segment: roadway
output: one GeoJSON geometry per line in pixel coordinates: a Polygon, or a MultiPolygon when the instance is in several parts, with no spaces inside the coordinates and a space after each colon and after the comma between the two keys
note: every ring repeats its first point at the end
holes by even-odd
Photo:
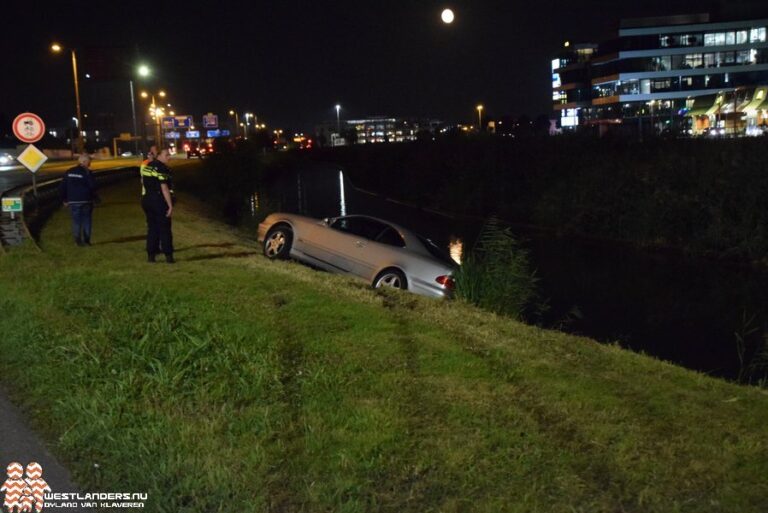
{"type": "MultiPolygon", "coordinates": [[[[7,191],[17,187],[32,184],[32,173],[21,165],[17,164],[12,166],[0,166],[0,195],[7,191]]],[[[36,172],[37,183],[60,176],[67,170],[77,164],[77,160],[59,160],[47,162],[36,172]]],[[[92,160],[91,166],[91,170],[100,170],[122,168],[132,166],[138,166],[142,160],[138,157],[119,157],[121,158],[97,159],[92,160]]],[[[183,159],[185,155],[181,155],[172,157],[174,160],[179,159],[183,159]]]]}
{"type": "MultiPolygon", "coordinates": [[[[32,184],[32,173],[21,165],[14,165],[12,166],[0,166],[0,194],[17,187],[32,184]]],[[[45,163],[36,173],[38,183],[48,179],[55,178],[61,175],[67,170],[77,164],[77,160],[67,160],[65,161],[54,161],[45,163]]],[[[92,160],[91,170],[98,170],[139,165],[140,161],[139,157],[132,157],[130,158],[116,158],[92,160]]]]}

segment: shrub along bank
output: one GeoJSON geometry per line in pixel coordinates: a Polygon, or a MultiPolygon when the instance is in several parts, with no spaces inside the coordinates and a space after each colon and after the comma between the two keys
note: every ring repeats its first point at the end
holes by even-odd
{"type": "Polygon", "coordinates": [[[205,219],[189,198],[182,195],[173,215],[178,264],[146,264],[143,246],[144,222],[133,183],[106,192],[96,213],[92,248],[71,245],[66,212],[57,213],[42,234],[43,253],[22,248],[0,256],[0,369],[0,377],[86,489],[149,492],[148,512],[238,511],[391,511],[712,512],[765,512],[767,494],[768,394],[758,389],[735,385],[590,340],[527,326],[457,302],[441,302],[394,292],[371,291],[366,285],[290,263],[266,261],[251,241],[243,240],[228,226],[205,219]]]}
{"type": "Polygon", "coordinates": [[[356,185],[397,198],[448,211],[485,217],[494,214],[508,221],[548,227],[566,234],[632,241],[642,245],[672,246],[699,253],[763,261],[768,253],[768,185],[766,138],[722,140],[649,140],[644,142],[616,139],[564,136],[543,138],[458,138],[411,144],[357,146],[318,150],[311,154],[312,158],[345,166],[348,175],[356,185]]]}

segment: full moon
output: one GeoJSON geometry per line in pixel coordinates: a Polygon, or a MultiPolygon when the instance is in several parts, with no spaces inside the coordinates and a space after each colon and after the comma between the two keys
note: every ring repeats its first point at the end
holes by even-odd
{"type": "Polygon", "coordinates": [[[441,18],[444,23],[446,24],[450,24],[454,21],[455,15],[454,17],[454,12],[450,9],[444,9],[441,14],[441,18]]]}

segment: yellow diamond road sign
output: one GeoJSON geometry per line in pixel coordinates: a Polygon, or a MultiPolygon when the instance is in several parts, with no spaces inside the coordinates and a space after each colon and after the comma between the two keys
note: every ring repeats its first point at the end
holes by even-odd
{"type": "Polygon", "coordinates": [[[29,170],[34,173],[47,161],[48,157],[41,151],[31,144],[17,157],[17,160],[29,170]]]}

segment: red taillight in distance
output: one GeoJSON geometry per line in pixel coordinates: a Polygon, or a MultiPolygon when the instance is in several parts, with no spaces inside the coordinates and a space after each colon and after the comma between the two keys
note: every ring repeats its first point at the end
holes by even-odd
{"type": "Polygon", "coordinates": [[[455,286],[455,281],[451,276],[447,275],[441,275],[436,278],[435,281],[449,290],[453,290],[455,286]]]}

